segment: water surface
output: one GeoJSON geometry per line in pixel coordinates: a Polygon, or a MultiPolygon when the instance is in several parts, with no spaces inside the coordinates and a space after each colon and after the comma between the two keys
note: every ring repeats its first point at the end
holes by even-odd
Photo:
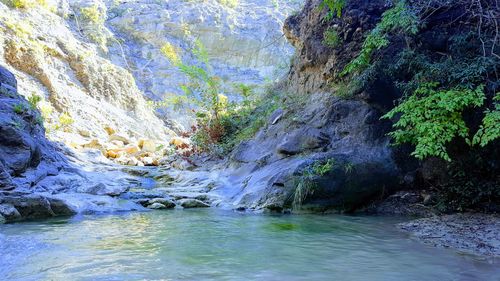
{"type": "Polygon", "coordinates": [[[378,217],[359,217],[328,215],[279,216],[246,214],[210,209],[198,210],[176,210],[101,216],[84,216],[35,222],[0,225],[0,275],[2,280],[385,280],[496,280],[500,280],[500,264],[496,261],[484,261],[472,256],[461,255],[450,249],[438,249],[420,244],[394,228],[397,219],[378,217]]]}

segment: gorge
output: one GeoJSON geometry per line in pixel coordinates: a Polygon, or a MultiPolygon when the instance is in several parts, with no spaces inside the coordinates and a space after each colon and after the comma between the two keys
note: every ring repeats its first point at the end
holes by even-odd
{"type": "Polygon", "coordinates": [[[0,223],[0,274],[11,280],[357,280],[498,280],[500,248],[500,167],[498,162],[500,37],[498,33],[499,4],[493,0],[470,1],[418,0],[407,1],[317,0],[133,0],[0,0],[0,223]],[[104,260],[102,267],[90,260],[95,258],[104,260]],[[339,266],[330,270],[330,261],[339,266]],[[367,270],[353,272],[359,266],[367,270]]]}

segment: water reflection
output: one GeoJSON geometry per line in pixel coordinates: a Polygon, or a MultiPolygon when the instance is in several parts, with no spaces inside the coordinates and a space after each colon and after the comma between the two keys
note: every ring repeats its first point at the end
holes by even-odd
{"type": "Polygon", "coordinates": [[[472,257],[459,255],[450,250],[436,249],[417,243],[393,228],[394,219],[333,216],[280,216],[246,215],[215,210],[175,210],[166,212],[133,213],[121,215],[64,219],[0,226],[0,275],[6,280],[420,280],[499,280],[500,272],[498,265],[476,260],[472,257]]]}

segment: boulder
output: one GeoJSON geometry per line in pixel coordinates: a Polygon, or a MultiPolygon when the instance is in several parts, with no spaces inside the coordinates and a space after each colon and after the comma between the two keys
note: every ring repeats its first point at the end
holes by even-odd
{"type": "Polygon", "coordinates": [[[14,193],[16,194],[11,194],[0,197],[0,209],[1,215],[5,217],[7,221],[15,221],[25,219],[39,219],[57,216],[66,216],[73,215],[76,213],[74,209],[68,205],[63,201],[59,199],[53,198],[38,194],[24,194],[14,193]]]}
{"type": "Polygon", "coordinates": [[[148,206],[147,207],[147,208],[152,209],[164,209],[168,208],[164,205],[160,203],[154,203],[148,206]]]}
{"type": "Polygon", "coordinates": [[[110,135],[108,139],[109,142],[116,141],[120,141],[124,143],[122,144],[126,144],[125,145],[130,143],[129,139],[121,135],[115,133],[115,134],[110,135]]]}
{"type": "Polygon", "coordinates": [[[109,136],[110,136],[116,133],[116,132],[113,128],[109,126],[105,126],[104,129],[109,136]]]}
{"type": "Polygon", "coordinates": [[[124,148],[124,150],[127,154],[131,155],[135,154],[139,152],[139,148],[137,146],[133,145],[128,145],[128,146],[124,148]]]}
{"type": "Polygon", "coordinates": [[[0,215],[7,221],[13,221],[21,219],[21,215],[13,205],[4,203],[5,204],[0,204],[0,215]]]}
{"type": "Polygon", "coordinates": [[[157,146],[155,141],[151,140],[144,140],[144,139],[139,141],[139,148],[144,152],[149,152],[153,153],[157,151],[156,150],[157,146]]]}
{"type": "Polygon", "coordinates": [[[83,129],[78,129],[78,132],[81,136],[86,137],[90,137],[91,135],[92,134],[88,131],[83,129]]]}
{"type": "Polygon", "coordinates": [[[80,186],[77,188],[77,192],[82,193],[86,193],[96,195],[102,195],[117,196],[124,193],[129,189],[127,186],[119,184],[114,185],[101,183],[97,183],[97,184],[84,185],[80,186]]]}
{"type": "Polygon", "coordinates": [[[83,148],[95,149],[99,149],[99,150],[103,149],[103,145],[101,143],[98,139],[92,139],[91,141],[85,144],[83,144],[83,148]]]}
{"type": "Polygon", "coordinates": [[[177,205],[171,200],[166,198],[153,198],[148,201],[148,203],[152,205],[158,203],[159,203],[165,206],[165,208],[173,208],[177,205]]]}
{"type": "Polygon", "coordinates": [[[211,206],[202,201],[195,199],[187,198],[189,199],[182,199],[178,201],[178,204],[184,208],[206,208],[211,206]]]}

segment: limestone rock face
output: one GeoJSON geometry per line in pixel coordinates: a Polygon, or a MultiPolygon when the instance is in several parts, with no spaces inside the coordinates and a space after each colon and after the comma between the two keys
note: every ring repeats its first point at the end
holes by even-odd
{"type": "MultiPolygon", "coordinates": [[[[130,71],[114,64],[108,59],[106,53],[90,34],[86,32],[88,26],[96,23],[89,22],[83,14],[84,8],[95,7],[92,1],[47,1],[48,9],[41,7],[29,9],[15,9],[0,3],[0,45],[0,64],[5,65],[17,77],[19,93],[27,98],[36,96],[41,99],[36,106],[42,113],[44,123],[50,139],[63,142],[67,144],[74,143],[78,144],[91,137],[107,141],[110,128],[114,128],[116,134],[128,139],[144,137],[166,141],[175,134],[164,126],[163,122],[155,116],[153,109],[148,106],[143,94],[138,88],[130,71]]],[[[110,36],[103,26],[103,32],[110,36]]]]}
{"type": "MultiPolygon", "coordinates": [[[[264,85],[266,80],[273,80],[284,74],[288,67],[289,59],[293,53],[293,49],[283,36],[282,28],[285,18],[294,11],[300,8],[302,1],[239,0],[234,7],[218,0],[196,1],[173,0],[169,1],[154,1],[140,0],[113,4],[115,1],[106,1],[108,12],[107,26],[119,37],[123,38],[125,43],[121,46],[114,44],[109,48],[112,61],[123,66],[130,65],[140,89],[153,99],[158,100],[165,96],[182,93],[178,84],[186,81],[186,77],[177,70],[161,52],[161,48],[167,43],[173,45],[175,50],[185,63],[197,63],[192,51],[195,40],[199,40],[206,48],[215,74],[229,85],[236,82],[249,84],[264,85]],[[126,59],[123,58],[122,51],[126,52],[126,59]]],[[[185,119],[185,113],[179,114],[172,111],[167,111],[168,117],[185,126],[190,125],[185,119]]]]}

